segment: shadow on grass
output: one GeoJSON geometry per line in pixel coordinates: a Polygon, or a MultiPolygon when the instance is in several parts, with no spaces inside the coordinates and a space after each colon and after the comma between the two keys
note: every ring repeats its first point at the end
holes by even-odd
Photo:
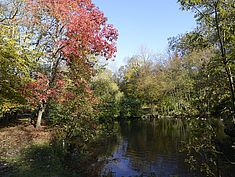
{"type": "MultiPolygon", "coordinates": [[[[5,137],[11,137],[11,143],[7,143],[6,147],[4,146],[5,150],[7,154],[0,155],[0,177],[81,177],[95,177],[99,176],[104,164],[107,162],[105,157],[111,155],[115,148],[116,142],[116,138],[102,138],[98,139],[90,144],[85,149],[81,150],[75,144],[74,148],[71,148],[73,144],[71,141],[69,147],[65,142],[66,150],[63,149],[61,141],[56,139],[49,140],[45,134],[43,134],[47,131],[33,131],[32,126],[28,127],[20,126],[16,128],[7,129],[4,135],[7,136],[2,138],[3,140],[8,139],[5,137]],[[10,153],[10,156],[6,155],[10,153]]],[[[77,142],[78,140],[74,141],[77,142]]]]}
{"type": "Polygon", "coordinates": [[[63,157],[64,157],[61,151],[57,150],[51,146],[47,145],[34,145],[29,148],[24,150],[19,157],[15,158],[13,162],[8,165],[12,167],[11,171],[5,172],[2,176],[0,173],[0,176],[7,177],[79,177],[79,175],[74,173],[69,170],[63,165],[64,163],[63,157]]]}

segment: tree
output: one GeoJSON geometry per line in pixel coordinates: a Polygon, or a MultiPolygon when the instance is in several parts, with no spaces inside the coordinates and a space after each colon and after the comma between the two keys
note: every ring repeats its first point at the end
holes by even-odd
{"type": "Polygon", "coordinates": [[[121,115],[119,116],[124,117],[139,117],[141,116],[141,112],[142,102],[139,96],[140,95],[137,89],[138,89],[137,83],[138,81],[138,72],[141,66],[142,61],[140,60],[139,60],[138,56],[134,56],[130,58],[129,57],[128,64],[123,68],[119,71],[123,73],[118,75],[123,76],[122,78],[119,78],[120,82],[119,84],[120,90],[124,95],[122,99],[121,106],[121,112],[120,110],[121,115]]]}
{"type": "Polygon", "coordinates": [[[175,37],[168,38],[169,52],[173,55],[177,54],[178,56],[182,57],[187,55],[191,53],[191,52],[203,50],[204,49],[210,47],[210,44],[208,40],[202,33],[199,29],[197,29],[195,30],[182,35],[179,35],[175,37]]]}
{"type": "Polygon", "coordinates": [[[39,110],[37,119],[36,128],[38,128],[41,126],[41,122],[42,114],[44,113],[45,109],[45,105],[50,98],[54,99],[55,100],[61,99],[61,98],[63,91],[64,88],[63,88],[65,84],[63,78],[62,80],[63,75],[62,77],[61,75],[61,79],[56,80],[56,83],[54,87],[53,88],[49,86],[49,79],[44,75],[40,73],[38,73],[36,77],[37,77],[35,81],[27,83],[22,90],[24,96],[32,106],[39,110]]]}
{"type": "Polygon", "coordinates": [[[195,17],[196,17],[201,29],[208,40],[212,45],[217,55],[214,59],[214,61],[217,57],[218,64],[217,68],[224,67],[219,71],[226,74],[225,82],[227,82],[228,87],[230,90],[230,97],[233,113],[235,110],[235,96],[234,79],[233,81],[234,73],[234,38],[235,34],[234,25],[234,19],[235,13],[234,2],[231,0],[209,0],[205,1],[197,0],[192,0],[188,1],[184,0],[178,0],[183,10],[191,10],[195,12],[195,17]]]}
{"type": "Polygon", "coordinates": [[[25,106],[25,100],[20,91],[23,85],[31,81],[30,73],[38,66],[35,59],[38,55],[38,53],[32,50],[29,46],[25,45],[28,42],[24,41],[28,37],[20,33],[20,29],[16,27],[19,23],[18,16],[21,11],[20,9],[21,5],[21,1],[16,1],[12,0],[8,2],[0,2],[0,29],[1,27],[0,36],[0,114],[9,113],[13,112],[23,106],[25,106]]]}
{"type": "MultiPolygon", "coordinates": [[[[34,31],[31,39],[36,50],[42,52],[42,54],[38,60],[40,60],[49,81],[47,90],[53,89],[56,84],[55,82],[58,75],[63,68],[69,72],[73,71],[76,76],[68,75],[76,83],[79,80],[86,80],[88,82],[93,73],[93,64],[90,59],[92,55],[100,55],[108,59],[112,57],[116,51],[115,41],[117,40],[117,30],[111,25],[107,23],[107,19],[101,11],[89,0],[60,0],[56,3],[52,0],[42,0],[42,1],[26,0],[25,8],[28,12],[28,19],[25,19],[25,28],[29,31],[34,31]],[[74,72],[78,69],[82,69],[83,72],[74,72]]],[[[49,99],[43,101],[43,105],[39,105],[39,113],[43,112],[51,100],[49,99]]],[[[40,115],[37,120],[41,120],[40,115]]],[[[50,98],[49,94],[47,98],[50,98]]]]}
{"type": "Polygon", "coordinates": [[[120,113],[120,105],[121,99],[123,95],[120,91],[118,86],[115,82],[112,77],[112,71],[108,70],[104,70],[104,71],[100,73],[96,76],[93,79],[92,83],[92,87],[94,91],[94,93],[97,98],[99,102],[97,106],[98,114],[99,119],[101,123],[106,124],[112,124],[113,126],[114,120],[114,119],[118,117],[120,113]]]}
{"type": "Polygon", "coordinates": [[[5,113],[10,111],[13,109],[17,109],[17,107],[24,105],[24,99],[20,93],[20,88],[26,83],[30,81],[30,77],[29,72],[30,68],[32,65],[32,63],[29,58],[31,54],[27,54],[17,43],[14,39],[11,39],[6,36],[3,35],[5,34],[0,34],[0,92],[0,101],[0,114],[5,113]]]}

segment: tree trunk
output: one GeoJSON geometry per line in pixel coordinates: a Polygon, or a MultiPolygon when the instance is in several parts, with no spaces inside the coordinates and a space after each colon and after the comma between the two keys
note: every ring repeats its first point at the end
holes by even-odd
{"type": "Polygon", "coordinates": [[[215,9],[215,16],[216,30],[219,42],[220,51],[224,66],[227,76],[229,83],[231,94],[231,98],[233,110],[234,113],[235,111],[235,89],[233,80],[233,76],[232,75],[230,66],[228,64],[228,60],[226,55],[226,51],[224,43],[224,37],[225,36],[221,35],[221,30],[219,24],[218,10],[217,7],[218,4],[216,4],[215,9]]]}
{"type": "Polygon", "coordinates": [[[46,107],[43,103],[42,105],[41,103],[40,108],[38,112],[38,116],[37,119],[36,128],[40,128],[41,127],[41,123],[43,112],[44,114],[45,108],[46,107]]]}
{"type": "Polygon", "coordinates": [[[150,104],[151,108],[151,114],[154,115],[154,108],[152,100],[150,104]]]}

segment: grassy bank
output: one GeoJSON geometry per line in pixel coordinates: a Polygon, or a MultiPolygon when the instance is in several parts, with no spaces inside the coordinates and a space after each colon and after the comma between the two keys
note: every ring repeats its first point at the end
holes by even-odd
{"type": "Polygon", "coordinates": [[[22,124],[8,126],[0,129],[0,176],[3,177],[56,177],[79,176],[69,172],[63,164],[63,156],[60,150],[51,145],[51,142],[53,131],[47,127],[43,127],[37,131],[31,124],[24,124],[20,123],[22,124]]]}

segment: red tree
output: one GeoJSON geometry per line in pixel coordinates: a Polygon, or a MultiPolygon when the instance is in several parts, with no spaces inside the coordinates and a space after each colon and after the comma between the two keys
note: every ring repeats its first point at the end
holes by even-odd
{"type": "MultiPolygon", "coordinates": [[[[107,23],[107,19],[101,11],[93,4],[91,0],[26,0],[26,9],[30,14],[30,18],[33,22],[43,26],[47,23],[45,19],[53,19],[56,24],[48,24],[47,33],[51,33],[53,31],[55,34],[53,46],[56,50],[53,54],[48,56],[56,58],[59,52],[59,55],[53,64],[51,74],[44,78],[44,76],[39,76],[36,82],[29,84],[25,87],[32,96],[28,97],[29,102],[36,104],[40,108],[38,114],[37,126],[39,127],[41,123],[41,118],[46,106],[48,99],[56,96],[57,88],[55,86],[55,82],[59,69],[61,58],[65,59],[71,70],[76,70],[77,65],[85,73],[80,76],[71,78],[73,79],[80,80],[85,74],[88,79],[91,74],[92,66],[88,64],[88,56],[93,55],[99,55],[109,59],[113,57],[116,51],[116,42],[118,35],[117,30],[111,25],[107,23]],[[62,27],[59,29],[60,35],[57,30],[53,30],[56,25],[62,27]]],[[[49,51],[45,50],[46,54],[49,51]]]]}
{"type": "Polygon", "coordinates": [[[39,126],[40,128],[42,115],[45,110],[45,105],[47,102],[49,98],[56,99],[58,100],[61,99],[61,95],[62,96],[65,83],[64,83],[63,79],[57,79],[55,82],[55,83],[54,87],[50,87],[49,83],[49,79],[44,75],[40,73],[37,74],[37,78],[36,80],[25,85],[22,90],[22,93],[31,105],[33,107],[38,107],[38,116],[36,125],[37,129],[39,126]]]}
{"type": "Polygon", "coordinates": [[[118,36],[118,32],[111,24],[107,24],[107,19],[101,11],[93,4],[91,0],[27,0],[27,9],[31,11],[34,15],[42,9],[46,12],[52,17],[56,19],[60,24],[62,24],[66,31],[62,39],[58,40],[57,44],[61,46],[64,56],[69,60],[71,59],[71,55],[75,56],[81,59],[85,55],[91,54],[104,56],[107,59],[112,58],[116,51],[116,41],[118,36]]]}

